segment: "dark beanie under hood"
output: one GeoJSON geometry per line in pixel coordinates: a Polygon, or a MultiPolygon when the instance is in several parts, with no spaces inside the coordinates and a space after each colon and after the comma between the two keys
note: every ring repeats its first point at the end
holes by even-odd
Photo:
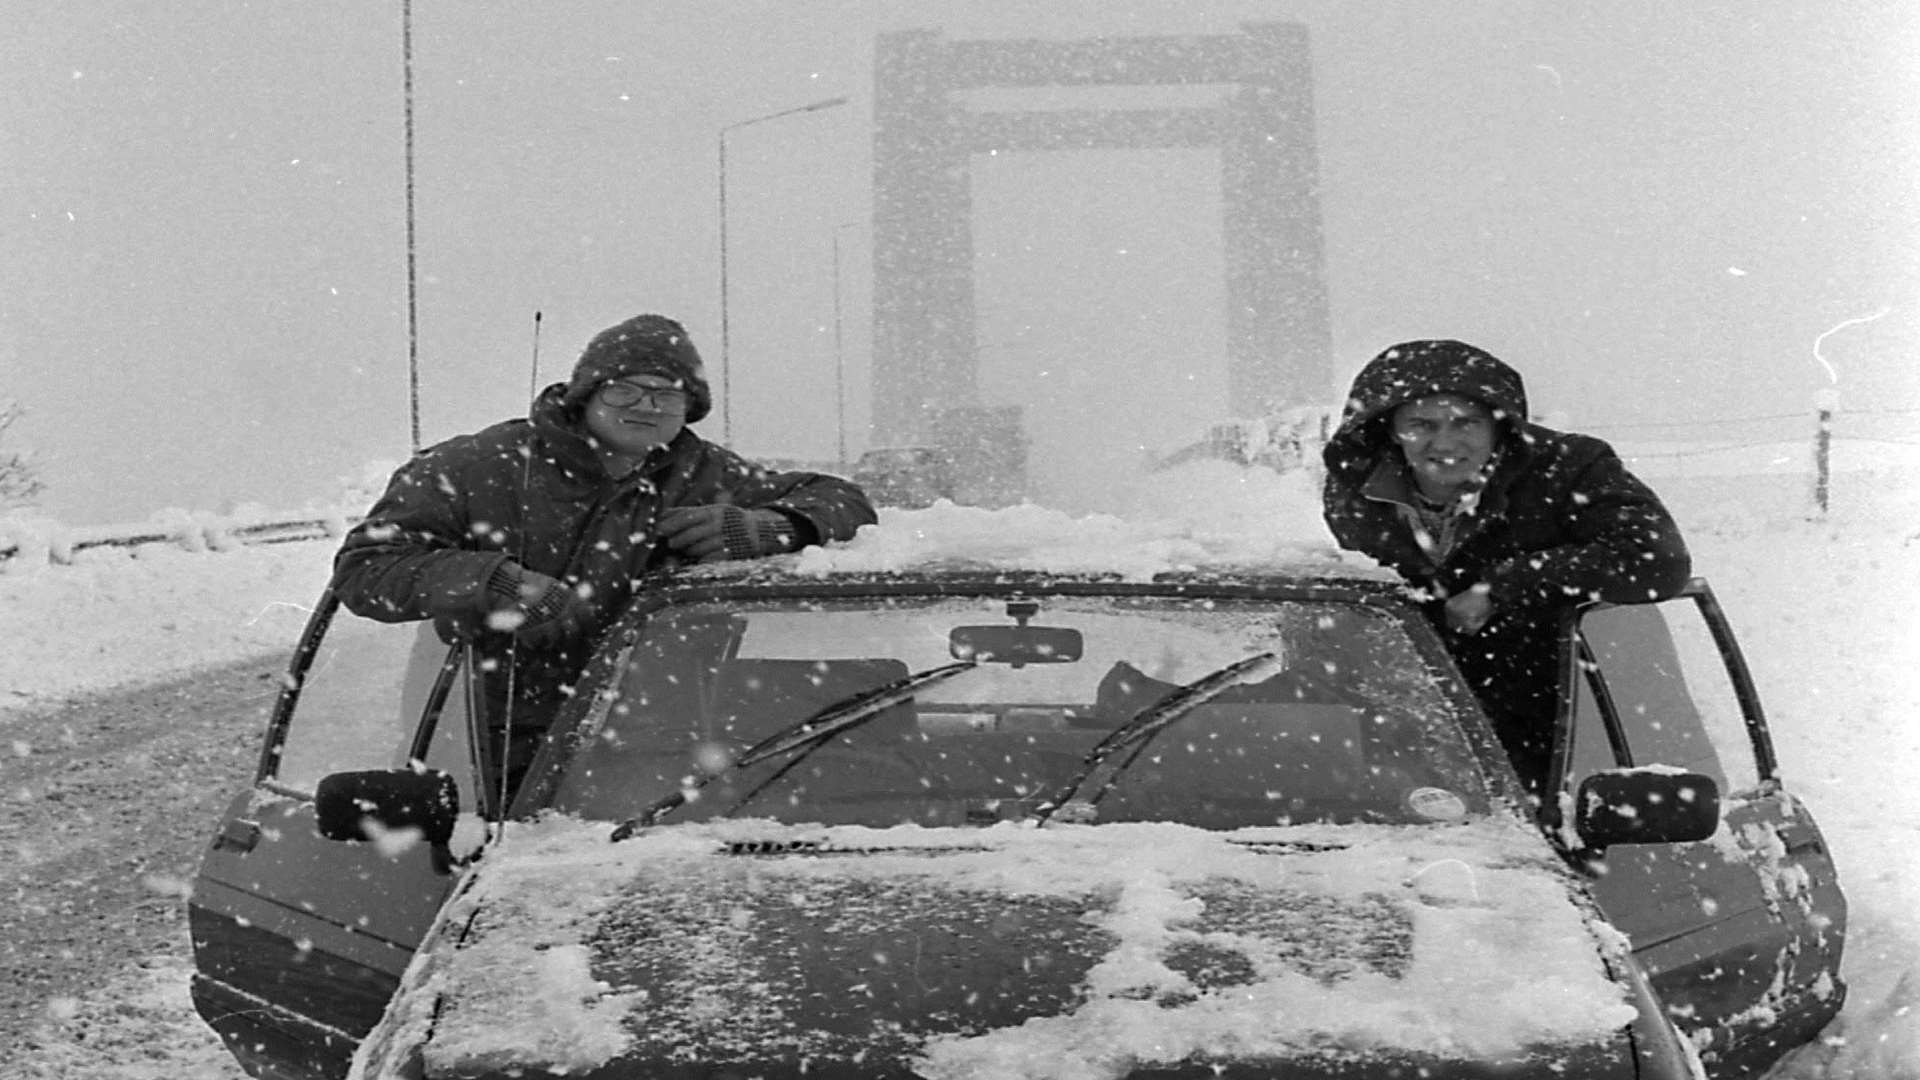
{"type": "Polygon", "coordinates": [[[1448,395],[1474,399],[1490,407],[1500,425],[1512,433],[1528,420],[1529,412],[1523,380],[1517,371],[1483,350],[1458,340],[1407,341],[1382,351],[1359,372],[1350,389],[1340,425],[1328,447],[1331,452],[1335,443],[1375,448],[1384,445],[1386,419],[1399,404],[1429,396],[1448,395]]]}
{"type": "Polygon", "coordinates": [[[652,374],[677,380],[688,395],[686,423],[691,424],[703,419],[711,410],[711,393],[700,357],[684,327],[675,320],[656,314],[641,314],[600,332],[586,345],[567,384],[563,403],[575,415],[602,382],[642,374],[652,374]]]}

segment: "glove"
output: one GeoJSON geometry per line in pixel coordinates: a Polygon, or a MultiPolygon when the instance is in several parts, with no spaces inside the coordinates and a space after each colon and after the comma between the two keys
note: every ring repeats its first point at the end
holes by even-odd
{"type": "Polygon", "coordinates": [[[557,579],[506,561],[495,568],[477,598],[479,610],[445,613],[435,617],[436,630],[444,641],[464,640],[486,632],[509,634],[524,642],[541,644],[578,634],[591,615],[591,606],[573,589],[557,579]]]}
{"type": "Polygon", "coordinates": [[[731,505],[700,505],[669,509],[660,514],[656,528],[667,547],[680,555],[698,561],[753,558],[791,551],[796,548],[797,529],[793,521],[781,512],[767,509],[745,509],[731,505]]]}
{"type": "Polygon", "coordinates": [[[1470,588],[1449,598],[1445,606],[1445,614],[1449,627],[1458,632],[1469,634],[1478,633],[1492,618],[1494,610],[1490,597],[1490,586],[1483,583],[1474,585],[1470,588]]]}

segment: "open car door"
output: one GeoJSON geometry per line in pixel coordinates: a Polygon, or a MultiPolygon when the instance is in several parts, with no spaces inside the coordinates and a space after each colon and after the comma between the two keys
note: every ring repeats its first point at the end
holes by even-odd
{"type": "Polygon", "coordinates": [[[476,807],[476,765],[468,743],[470,713],[463,672],[466,651],[441,644],[428,623],[383,624],[346,612],[328,592],[308,622],[268,725],[259,766],[250,788],[237,794],[213,834],[194,885],[188,916],[196,969],[191,992],[197,1010],[249,1072],[262,1077],[344,1077],[360,1037],[377,1022],[415,948],[458,875],[424,843],[344,843],[322,838],[316,829],[314,794],[319,779],[332,772],[403,767],[415,755],[456,778],[463,807],[476,807]]]}
{"type": "Polygon", "coordinates": [[[1608,920],[1625,933],[1677,1023],[1715,1071],[1739,1076],[1750,1059],[1772,1060],[1774,1041],[1795,1045],[1810,1038],[1839,1011],[1845,995],[1838,973],[1847,912],[1830,855],[1811,814],[1780,777],[1764,712],[1730,626],[1704,580],[1695,579],[1681,596],[1658,604],[1590,607],[1581,613],[1566,637],[1565,702],[1570,711],[1557,752],[1568,798],[1584,778],[1604,768],[1667,766],[1710,775],[1721,790],[1722,819],[1718,833],[1702,843],[1619,845],[1592,855],[1593,889],[1608,920]]]}

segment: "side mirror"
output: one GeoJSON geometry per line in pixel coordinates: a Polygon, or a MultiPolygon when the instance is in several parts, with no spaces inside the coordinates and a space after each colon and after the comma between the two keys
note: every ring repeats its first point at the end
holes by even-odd
{"type": "Polygon", "coordinates": [[[316,815],[318,831],[327,839],[358,842],[370,839],[369,822],[382,831],[417,829],[424,840],[438,850],[450,844],[458,814],[458,790],[452,775],[438,770],[397,769],[334,773],[321,778],[316,789],[316,815]]]}
{"type": "Polygon", "coordinates": [[[1708,839],[1719,829],[1720,798],[1716,782],[1704,774],[1676,770],[1635,768],[1603,771],[1583,779],[1575,797],[1575,832],[1589,849],[1599,850],[1612,845],[1693,842],[1708,839]]]}

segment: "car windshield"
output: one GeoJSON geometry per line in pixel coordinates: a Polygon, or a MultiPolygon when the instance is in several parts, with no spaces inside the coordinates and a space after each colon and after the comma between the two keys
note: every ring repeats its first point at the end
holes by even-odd
{"type": "Polygon", "coordinates": [[[608,683],[555,793],[555,808],[592,819],[625,821],[705,774],[720,773],[664,823],[730,816],[829,824],[953,826],[1022,818],[1079,773],[1103,738],[1186,683],[1262,653],[1274,654],[1258,678],[1217,693],[1145,742],[1100,795],[1099,821],[1175,821],[1216,829],[1289,824],[1452,820],[1486,810],[1486,786],[1451,705],[1396,620],[1381,611],[1345,603],[1052,596],[1033,599],[870,598],[668,606],[648,617],[608,683]],[[863,691],[951,662],[956,627],[1038,636],[1076,630],[1081,647],[1036,661],[979,663],[809,750],[730,769],[743,749],[863,691]]]}

